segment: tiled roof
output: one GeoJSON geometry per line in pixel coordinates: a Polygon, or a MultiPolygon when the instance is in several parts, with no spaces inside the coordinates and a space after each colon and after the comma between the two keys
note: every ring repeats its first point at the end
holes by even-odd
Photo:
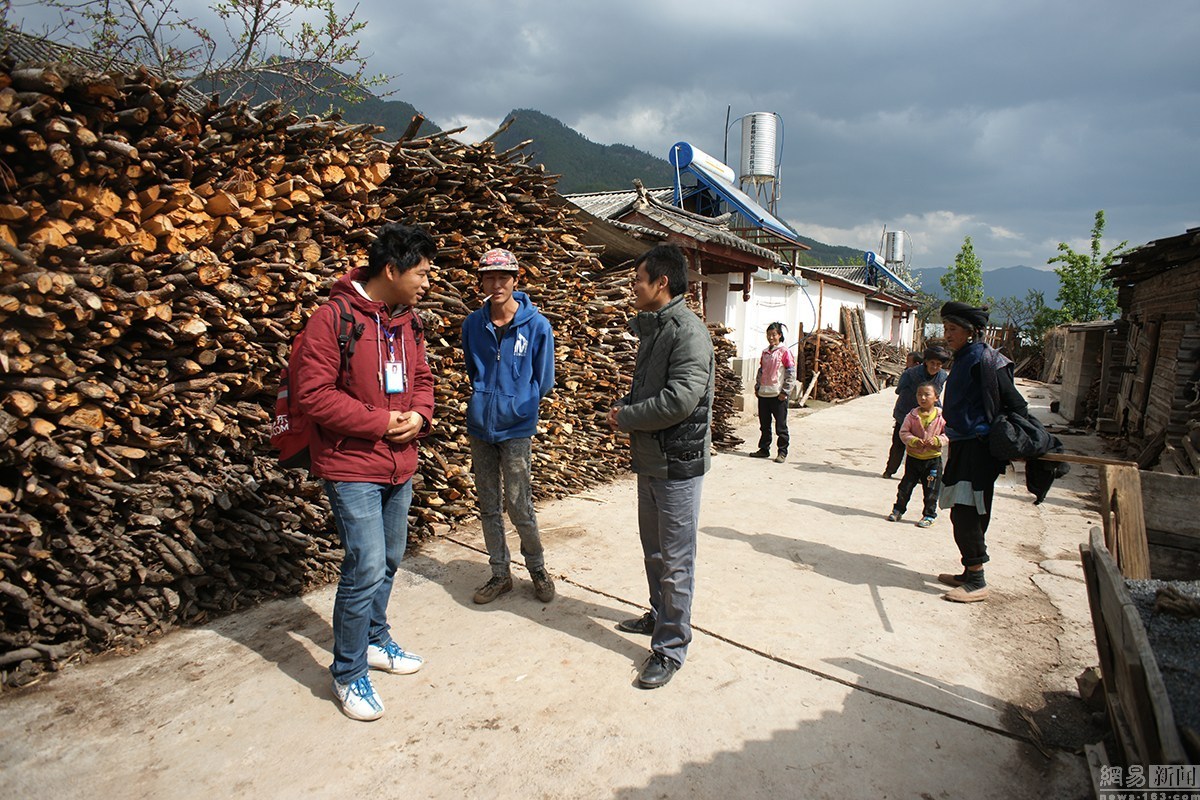
{"type": "MultiPolygon", "coordinates": [[[[638,197],[638,192],[634,189],[565,195],[571,202],[599,218],[611,221],[629,209],[638,197]]],[[[673,189],[669,187],[645,190],[649,195],[664,202],[669,202],[673,196],[673,189]]]]}
{"type": "MultiPolygon", "coordinates": [[[[70,64],[87,71],[102,72],[135,73],[141,65],[102,55],[93,51],[63,44],[31,35],[0,25],[0,52],[11,56],[17,64],[61,65],[70,64]]],[[[177,95],[178,101],[195,110],[203,107],[209,98],[189,86],[184,86],[177,95]]],[[[157,74],[153,69],[146,67],[149,72],[157,74]]]]}
{"type": "Polygon", "coordinates": [[[870,291],[882,290],[888,295],[898,300],[911,303],[916,296],[897,286],[886,278],[882,278],[879,286],[874,286],[868,283],[867,266],[837,265],[839,266],[801,266],[800,270],[824,275],[854,284],[870,291]]]}
{"type": "Polygon", "coordinates": [[[809,267],[812,269],[853,282],[867,285],[867,271],[865,265],[861,266],[854,266],[840,265],[838,266],[827,266],[809,267]]]}
{"type": "Polygon", "coordinates": [[[771,263],[777,263],[780,257],[774,252],[754,244],[738,236],[722,226],[702,222],[693,215],[682,212],[667,204],[661,204],[651,199],[651,201],[638,203],[633,209],[668,229],[702,242],[718,243],[766,259],[771,263]]]}
{"type": "Polygon", "coordinates": [[[780,261],[777,253],[752,243],[730,231],[724,224],[733,216],[728,214],[711,220],[675,207],[672,203],[674,192],[671,187],[639,190],[615,191],[566,195],[569,200],[595,216],[615,224],[621,224],[617,218],[632,212],[639,213],[667,229],[702,242],[716,242],[767,259],[774,263],[780,261]]]}

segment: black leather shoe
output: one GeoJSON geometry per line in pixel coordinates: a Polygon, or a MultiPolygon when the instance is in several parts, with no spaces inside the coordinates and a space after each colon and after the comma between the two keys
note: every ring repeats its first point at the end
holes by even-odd
{"type": "Polygon", "coordinates": [[[655,622],[652,612],[647,612],[639,618],[625,620],[618,622],[616,627],[623,632],[640,634],[649,636],[653,634],[655,622]]]}
{"type": "Polygon", "coordinates": [[[671,679],[680,666],[672,659],[657,652],[653,652],[643,667],[637,680],[638,688],[647,689],[653,689],[666,685],[671,679]]]}

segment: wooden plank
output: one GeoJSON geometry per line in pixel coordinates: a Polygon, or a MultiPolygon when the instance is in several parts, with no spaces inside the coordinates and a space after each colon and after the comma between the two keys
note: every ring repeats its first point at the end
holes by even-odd
{"type": "Polygon", "coordinates": [[[1200,477],[1181,476],[1143,470],[1140,475],[1146,528],[1200,537],[1200,477]]]}
{"type": "Polygon", "coordinates": [[[1105,540],[1114,555],[1123,575],[1135,579],[1150,579],[1149,556],[1145,528],[1139,470],[1135,467],[1115,465],[1104,465],[1100,469],[1101,510],[1105,533],[1105,540]]]}
{"type": "Polygon", "coordinates": [[[1111,765],[1103,742],[1098,742],[1097,744],[1084,744],[1085,756],[1091,777],[1094,796],[1100,797],[1103,787],[1099,780],[1103,770],[1111,765]]]}
{"type": "Polygon", "coordinates": [[[805,407],[808,399],[815,386],[820,375],[820,371],[814,371],[811,379],[807,387],[800,398],[798,404],[799,407],[805,407]]]}
{"type": "Polygon", "coordinates": [[[1099,466],[1109,465],[1113,466],[1138,467],[1137,461],[1121,460],[1101,457],[1067,453],[1048,453],[1039,457],[1042,460],[1049,461],[1073,463],[1084,465],[1099,466]]]}
{"type": "Polygon", "coordinates": [[[1133,700],[1127,705],[1133,716],[1132,722],[1136,736],[1142,738],[1142,750],[1147,759],[1147,764],[1186,764],[1188,759],[1178,735],[1170,702],[1155,657],[1136,607],[1132,603],[1124,607],[1123,625],[1130,645],[1130,664],[1136,663],[1136,669],[1129,670],[1135,681],[1131,688],[1133,700]]]}
{"type": "Polygon", "coordinates": [[[1123,753],[1125,764],[1161,764],[1186,763],[1186,755],[1175,727],[1174,716],[1158,666],[1136,607],[1114,559],[1105,546],[1099,528],[1092,528],[1089,544],[1080,547],[1089,602],[1095,631],[1106,704],[1114,733],[1123,753]]]}

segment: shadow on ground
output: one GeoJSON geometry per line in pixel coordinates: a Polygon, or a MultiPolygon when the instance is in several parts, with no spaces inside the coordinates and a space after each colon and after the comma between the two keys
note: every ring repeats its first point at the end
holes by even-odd
{"type": "MultiPolygon", "coordinates": [[[[753,798],[846,796],[847,785],[855,785],[855,797],[916,797],[927,799],[970,796],[996,781],[1003,781],[1005,798],[1061,798],[1079,800],[1092,797],[1085,762],[1080,755],[1045,745],[1042,752],[1019,727],[1013,736],[960,719],[933,726],[922,719],[930,711],[858,688],[851,688],[840,711],[823,711],[818,719],[801,721],[795,728],[775,731],[770,738],[745,741],[738,749],[721,752],[702,762],[687,762],[676,772],[657,776],[642,786],[617,789],[612,795],[620,800],[695,796],[753,798]]],[[[1004,703],[966,688],[953,686],[879,662],[849,658],[836,660],[836,665],[859,675],[858,687],[884,681],[900,697],[918,696],[932,691],[995,707],[1004,703]]],[[[1020,719],[1019,710],[1012,709],[1012,717],[1020,719]]]]}

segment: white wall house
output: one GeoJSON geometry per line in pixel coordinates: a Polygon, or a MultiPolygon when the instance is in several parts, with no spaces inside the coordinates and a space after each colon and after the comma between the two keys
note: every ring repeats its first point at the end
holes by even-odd
{"type": "Polygon", "coordinates": [[[844,305],[863,308],[868,339],[887,341],[898,346],[911,347],[915,329],[915,316],[912,306],[889,294],[880,294],[878,288],[850,281],[837,274],[825,274],[822,268],[802,268],[803,277],[762,270],[753,277],[749,300],[744,300],[740,274],[706,276],[706,309],[709,321],[722,323],[733,330],[728,337],[737,345],[738,358],[755,358],[766,345],[765,331],[768,325],[776,320],[785,324],[785,340],[794,346],[799,331],[812,332],[819,326],[842,332],[841,310],[844,305]],[[726,298],[723,304],[717,300],[723,290],[726,298]]]}

